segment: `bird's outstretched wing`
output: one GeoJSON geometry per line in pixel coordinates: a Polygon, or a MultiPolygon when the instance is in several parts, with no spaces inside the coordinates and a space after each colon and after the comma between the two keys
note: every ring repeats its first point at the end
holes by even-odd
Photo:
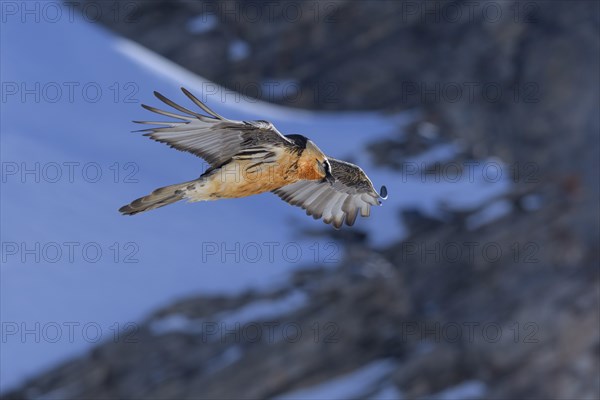
{"type": "Polygon", "coordinates": [[[159,114],[181,120],[174,122],[148,121],[133,121],[137,123],[163,126],[161,127],[142,130],[152,139],[166,144],[178,150],[189,152],[204,159],[213,167],[219,167],[244,150],[253,150],[254,154],[268,151],[268,145],[293,144],[282,135],[269,121],[238,121],[226,119],[212,110],[184,88],[180,88],[185,95],[208,115],[202,115],[175,103],[158,92],[154,92],[156,97],[182,114],[162,110],[146,105],[141,105],[146,109],[159,114]]]}
{"type": "Polygon", "coordinates": [[[370,207],[380,205],[380,199],[385,199],[388,190],[383,187],[381,195],[377,193],[369,179],[360,167],[350,163],[334,159],[328,158],[335,181],[332,185],[328,182],[303,180],[272,191],[289,204],[304,208],[308,215],[312,215],[316,219],[323,218],[324,223],[331,224],[338,230],[345,221],[348,226],[352,226],[355,222],[358,212],[364,217],[368,217],[370,213],[370,207]]]}

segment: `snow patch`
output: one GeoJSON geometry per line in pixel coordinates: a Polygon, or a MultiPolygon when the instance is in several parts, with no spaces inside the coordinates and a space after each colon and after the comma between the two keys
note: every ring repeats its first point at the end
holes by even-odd
{"type": "Polygon", "coordinates": [[[454,400],[458,399],[465,400],[474,400],[484,398],[487,390],[486,386],[483,382],[476,380],[469,380],[458,385],[444,390],[432,396],[431,399],[440,400],[454,400]]]}
{"type": "Polygon", "coordinates": [[[162,335],[173,332],[178,332],[192,334],[201,334],[206,328],[208,323],[212,325],[217,323],[231,330],[234,326],[243,326],[248,323],[255,321],[259,321],[275,319],[293,312],[305,306],[308,302],[308,298],[305,293],[298,291],[294,291],[282,298],[273,300],[260,300],[252,302],[236,310],[220,313],[208,318],[192,319],[180,314],[171,315],[152,322],[150,326],[153,333],[157,335],[162,335]]]}
{"type": "Polygon", "coordinates": [[[369,400],[402,400],[405,398],[395,385],[393,383],[389,383],[383,387],[373,395],[369,396],[369,400]]]}
{"type": "Polygon", "coordinates": [[[250,54],[250,47],[247,42],[238,39],[231,42],[228,49],[228,56],[231,61],[240,61],[247,58],[250,54]]]}
{"type": "Polygon", "coordinates": [[[208,362],[208,366],[207,373],[211,374],[223,369],[235,363],[241,359],[243,355],[243,351],[240,346],[231,346],[226,349],[222,354],[208,362]]]}
{"type": "Polygon", "coordinates": [[[507,200],[499,200],[490,204],[467,218],[466,225],[469,230],[474,230],[485,225],[489,224],[494,221],[499,219],[504,216],[508,215],[513,209],[512,204],[507,200]]]}
{"type": "Polygon", "coordinates": [[[543,206],[544,200],[543,202],[543,197],[539,194],[530,194],[523,197],[520,202],[523,209],[530,212],[535,211],[539,209],[543,206]]]}
{"type": "Polygon", "coordinates": [[[186,25],[188,32],[195,34],[201,34],[209,32],[213,30],[217,27],[219,23],[219,18],[214,14],[208,13],[204,13],[190,19],[186,25]]]}
{"type": "Polygon", "coordinates": [[[301,400],[342,399],[347,400],[360,398],[375,390],[375,386],[390,375],[397,367],[397,363],[389,359],[378,360],[358,369],[353,372],[309,388],[299,390],[276,397],[277,400],[282,400],[303,399],[301,400]]]}

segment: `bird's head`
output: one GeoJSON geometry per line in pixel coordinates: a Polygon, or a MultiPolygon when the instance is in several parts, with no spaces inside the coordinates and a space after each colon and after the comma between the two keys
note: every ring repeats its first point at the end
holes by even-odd
{"type": "Polygon", "coordinates": [[[333,177],[330,163],[326,156],[312,141],[308,140],[306,143],[306,147],[302,153],[300,161],[301,169],[300,173],[303,175],[303,179],[327,181],[332,185],[336,178],[333,177]]]}

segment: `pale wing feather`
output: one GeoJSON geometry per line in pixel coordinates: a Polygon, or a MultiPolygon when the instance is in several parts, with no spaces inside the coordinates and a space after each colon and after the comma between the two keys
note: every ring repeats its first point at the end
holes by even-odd
{"type": "Polygon", "coordinates": [[[143,130],[151,139],[167,144],[176,149],[189,152],[202,158],[214,167],[221,166],[246,148],[263,148],[267,149],[273,145],[289,144],[293,143],[286,138],[270,123],[266,121],[238,121],[226,119],[209,108],[187,90],[182,88],[185,95],[208,115],[202,115],[177,104],[156,91],[155,95],[159,100],[186,115],[182,115],[145,105],[143,107],[155,113],[181,120],[172,122],[133,121],[139,123],[157,125],[161,127],[143,130]]]}
{"type": "Polygon", "coordinates": [[[316,219],[323,218],[324,222],[330,224],[339,229],[344,222],[349,226],[353,225],[359,212],[364,217],[369,216],[371,206],[381,205],[380,196],[375,190],[371,182],[364,172],[356,165],[335,159],[329,158],[332,172],[336,182],[332,183],[318,181],[300,181],[273,191],[285,201],[291,204],[305,209],[308,215],[312,215],[316,219]]]}

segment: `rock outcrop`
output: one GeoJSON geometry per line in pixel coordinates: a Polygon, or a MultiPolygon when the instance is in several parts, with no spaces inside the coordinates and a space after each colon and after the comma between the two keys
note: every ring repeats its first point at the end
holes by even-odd
{"type": "MultiPolygon", "coordinates": [[[[468,222],[481,210],[449,210],[439,220],[412,210],[397,213],[410,229],[410,235],[383,249],[371,249],[358,229],[335,236],[347,246],[340,268],[299,271],[287,285],[269,293],[248,293],[232,298],[192,298],[161,310],[140,324],[135,343],[104,343],[82,358],[69,362],[30,381],[5,398],[61,397],[108,398],[263,398],[308,389],[359,370],[372,362],[389,362],[354,392],[355,397],[524,398],[599,398],[600,370],[599,182],[600,39],[599,2],[579,1],[477,2],[477,6],[453,2],[277,2],[272,17],[266,17],[267,3],[255,3],[269,23],[257,23],[241,12],[244,2],[141,2],[136,6],[135,23],[105,20],[106,26],[233,90],[274,80],[300,88],[296,96],[258,96],[281,104],[322,109],[384,109],[392,111],[420,106],[424,111],[423,123],[437,125],[446,140],[461,140],[467,158],[497,156],[512,167],[514,182],[512,192],[498,199],[510,211],[490,223],[474,226],[468,222]],[[258,302],[288,300],[302,298],[281,315],[243,319],[235,312],[258,302]],[[285,17],[282,10],[300,10],[300,18],[285,17]],[[222,327],[228,319],[240,324],[222,327]]],[[[401,169],[397,154],[414,154],[428,147],[421,142],[404,142],[396,148],[376,143],[370,149],[382,163],[401,169]]]]}

